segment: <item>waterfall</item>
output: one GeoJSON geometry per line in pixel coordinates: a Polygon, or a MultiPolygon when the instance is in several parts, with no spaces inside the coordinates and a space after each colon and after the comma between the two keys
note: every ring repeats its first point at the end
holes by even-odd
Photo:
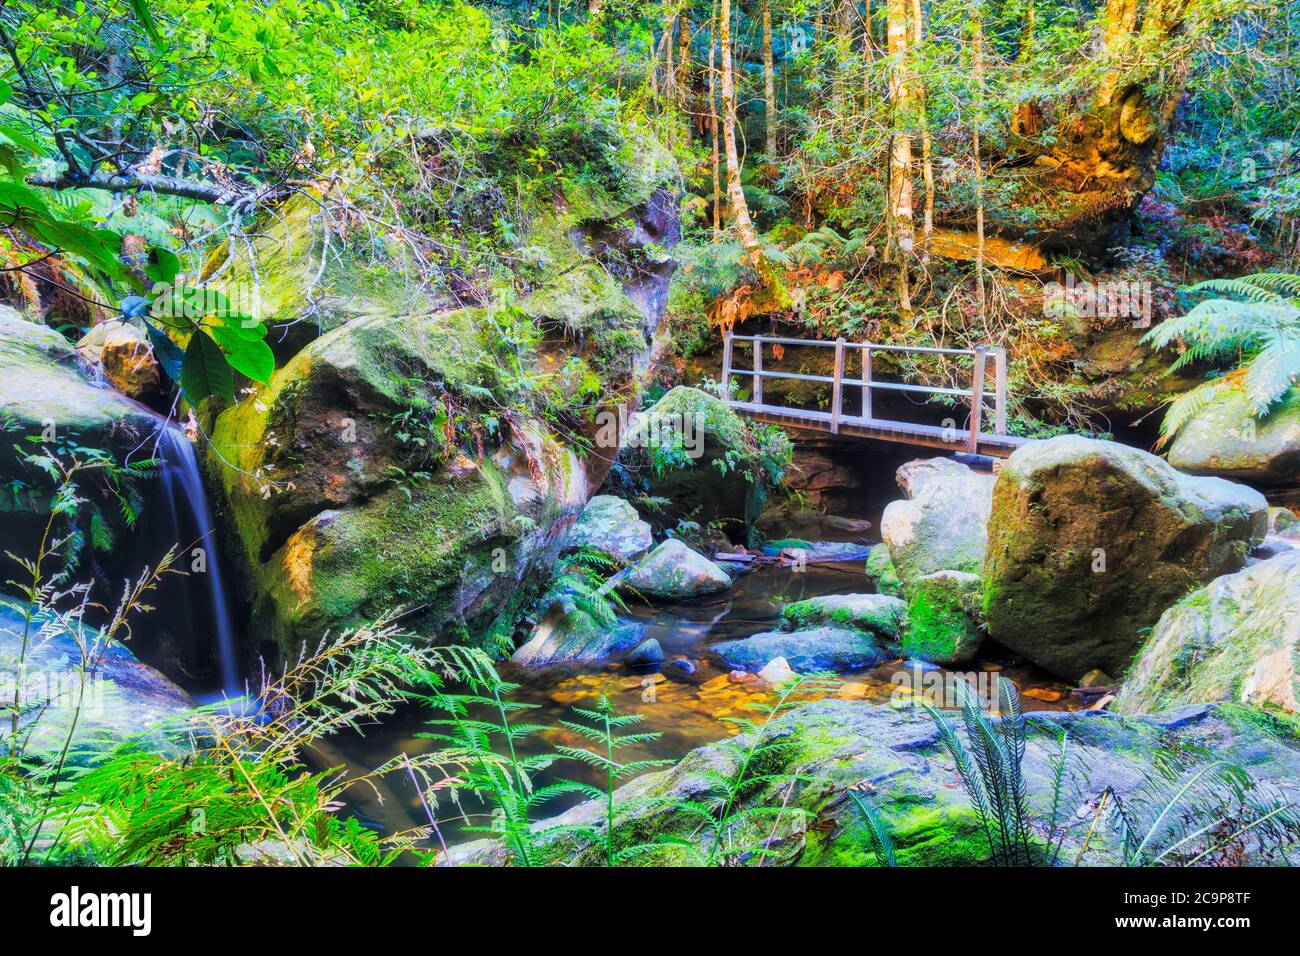
{"type": "Polygon", "coordinates": [[[212,632],[215,638],[221,690],[227,698],[240,697],[243,692],[230,597],[226,587],[218,551],[219,541],[193,445],[179,429],[167,426],[159,430],[158,455],[161,462],[160,485],[175,528],[185,536],[177,542],[190,551],[182,553],[182,561],[190,559],[194,548],[202,548],[204,553],[204,569],[201,575],[207,583],[208,604],[212,618],[212,632]]]}

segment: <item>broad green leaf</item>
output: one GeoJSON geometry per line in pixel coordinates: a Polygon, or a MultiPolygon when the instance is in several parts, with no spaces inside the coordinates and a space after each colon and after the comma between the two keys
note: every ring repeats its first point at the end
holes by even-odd
{"type": "Polygon", "coordinates": [[[164,248],[155,246],[150,251],[146,268],[146,274],[151,281],[157,284],[171,284],[180,270],[180,260],[175,254],[164,248]]]}
{"type": "Polygon", "coordinates": [[[155,355],[166,374],[175,382],[179,384],[181,380],[185,353],[166,333],[149,322],[144,322],[147,336],[154,350],[155,355]]]}
{"type": "Polygon", "coordinates": [[[225,356],[215,341],[203,329],[196,329],[185,351],[180,382],[183,393],[191,405],[196,405],[209,396],[221,397],[233,402],[234,398],[233,376],[225,356]]]}
{"type": "Polygon", "coordinates": [[[275,369],[275,360],[271,348],[260,338],[247,337],[224,325],[213,325],[209,330],[225,351],[230,365],[237,371],[251,379],[264,383],[268,382],[275,369]]]}

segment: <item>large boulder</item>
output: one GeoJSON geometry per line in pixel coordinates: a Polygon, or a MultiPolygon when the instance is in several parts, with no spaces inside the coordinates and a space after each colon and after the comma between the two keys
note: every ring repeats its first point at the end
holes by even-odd
{"type": "Polygon", "coordinates": [[[940,664],[955,664],[970,661],[976,656],[984,637],[982,622],[982,583],[977,575],[959,571],[940,571],[914,579],[910,587],[906,616],[907,627],[900,647],[904,656],[940,664]]]}
{"type": "Polygon", "coordinates": [[[597,495],[590,499],[568,536],[567,546],[574,547],[586,545],[604,550],[621,562],[633,561],[645,555],[654,544],[649,524],[641,520],[635,508],[623,499],[608,495],[597,495]]]}
{"type": "MultiPolygon", "coordinates": [[[[892,841],[899,866],[982,866],[991,862],[990,843],[932,720],[917,707],[826,699],[783,715],[761,730],[762,767],[748,769],[752,784],[741,789],[732,813],[765,809],[754,843],[764,842],[768,852],[739,857],[750,865],[878,866],[850,788],[874,810],[892,841]]],[[[1171,750],[1179,752],[1181,770],[1190,774],[1224,760],[1242,767],[1265,793],[1274,788],[1280,801],[1300,802],[1300,740],[1291,724],[1239,705],[1193,707],[1154,716],[1122,717],[1102,711],[1029,714],[1023,768],[1027,806],[1034,820],[1049,821],[1056,800],[1061,862],[1111,866],[1123,862],[1121,833],[1112,814],[1098,813],[1098,806],[1118,799],[1135,808],[1161,804],[1151,796],[1152,780],[1160,781],[1171,750]],[[1069,733],[1070,760],[1057,788],[1061,732],[1069,733]]],[[[644,865],[701,863],[711,852],[712,828],[701,826],[697,807],[725,800],[725,787],[751,758],[758,740],[748,734],[691,751],[673,768],[640,776],[615,793],[615,846],[658,844],[663,849],[634,857],[644,865]]],[[[608,807],[595,799],[534,825],[539,859],[569,865],[602,865],[604,844],[584,834],[604,826],[608,807]]],[[[481,840],[452,849],[456,862],[499,863],[508,860],[508,850],[498,840],[481,840]]],[[[1261,866],[1300,861],[1295,847],[1283,848],[1281,858],[1261,851],[1254,841],[1241,841],[1242,863],[1261,866]]],[[[1220,841],[1213,833],[1182,846],[1184,860],[1220,841]]],[[[1159,828],[1151,856],[1178,840],[1174,828],[1159,828]]],[[[1142,819],[1150,823],[1155,814],[1148,808],[1142,819]]]]}
{"type": "Polygon", "coordinates": [[[1294,714],[1300,711],[1300,551],[1290,551],[1239,572],[1218,578],[1179,601],[1162,615],[1127,676],[1113,709],[1123,713],[1139,713],[1204,702],[1231,701],[1277,708],[1294,714]]]}
{"type": "Polygon", "coordinates": [[[1074,679],[1097,667],[1109,674],[1124,673],[1140,644],[1143,630],[1153,625],[1167,607],[1193,587],[1242,568],[1251,545],[1264,537],[1268,505],[1258,492],[1219,478],[1185,476],[1155,456],[1124,445],[1074,436],[1064,436],[1024,445],[1005,462],[995,486],[984,575],[984,603],[989,633],[997,641],[1059,675],[1074,679]]]}
{"type": "Polygon", "coordinates": [[[661,516],[668,526],[684,520],[726,529],[736,533],[753,524],[761,513],[768,491],[780,481],[792,458],[791,442],[782,430],[746,421],[721,400],[697,388],[676,386],[626,424],[620,460],[647,485],[650,494],[666,500],[661,516]]]}
{"type": "Polygon", "coordinates": [[[872,581],[878,592],[885,595],[896,596],[902,594],[902,586],[893,563],[887,543],[881,542],[871,548],[865,563],[866,574],[872,581]]]}
{"type": "Polygon", "coordinates": [[[788,604],[782,610],[783,619],[790,629],[804,629],[823,625],[865,631],[890,641],[897,641],[902,635],[907,619],[907,605],[898,598],[881,594],[850,594],[846,595],[824,595],[788,604]]]}
{"type": "MultiPolygon", "coordinates": [[[[94,646],[98,636],[86,629],[73,633],[47,619],[38,617],[30,630],[24,668],[22,724],[29,729],[28,752],[40,755],[58,754],[72,729],[72,763],[82,764],[90,754],[133,739],[167,752],[178,752],[187,733],[182,718],[196,703],[154,668],[142,663],[119,641],[108,642],[78,704],[79,670],[83,659],[81,645],[94,646]]],[[[18,604],[0,599],[0,684],[5,688],[6,702],[11,704],[24,637],[24,612],[18,604]]]]}
{"type": "Polygon", "coordinates": [[[846,628],[818,627],[794,632],[779,631],[759,633],[747,638],[720,642],[710,647],[710,653],[728,667],[757,673],[779,657],[786,660],[790,668],[799,673],[861,670],[889,657],[879,640],[870,634],[846,628]]]}
{"type": "Polygon", "coordinates": [[[731,587],[731,578],[720,567],[675,539],[667,539],[619,578],[617,587],[623,592],[653,600],[672,601],[703,597],[721,592],[731,587]]]}
{"type": "Polygon", "coordinates": [[[1300,388],[1293,388],[1284,401],[1261,421],[1252,416],[1245,393],[1237,390],[1225,391],[1180,428],[1169,450],[1168,460],[1175,468],[1195,474],[1216,475],[1237,480],[1274,485],[1292,484],[1300,478],[1300,388]]]}
{"type": "Polygon", "coordinates": [[[898,470],[897,481],[908,497],[891,503],[884,509],[880,530],[896,573],[905,591],[912,580],[942,570],[979,573],[984,560],[994,477],[991,473],[978,472],[952,459],[935,458],[910,462],[898,470]]]}

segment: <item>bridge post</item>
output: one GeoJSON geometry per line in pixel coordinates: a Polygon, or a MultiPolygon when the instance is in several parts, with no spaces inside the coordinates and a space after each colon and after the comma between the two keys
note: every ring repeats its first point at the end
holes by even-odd
{"type": "Polygon", "coordinates": [[[1007,363],[1007,357],[1004,349],[998,348],[994,356],[995,380],[995,433],[999,435],[1006,435],[1007,363]]]}
{"type": "Polygon", "coordinates": [[[762,335],[756,335],[753,342],[753,393],[752,400],[755,405],[763,405],[763,375],[762,335]]]}
{"type": "Polygon", "coordinates": [[[970,433],[968,449],[971,454],[977,454],[982,417],[984,382],[985,378],[987,351],[982,345],[975,348],[973,376],[972,399],[970,422],[970,433]]]}
{"type": "Polygon", "coordinates": [[[723,331],[723,352],[721,378],[722,395],[724,402],[730,403],[731,399],[729,387],[729,382],[731,374],[733,341],[731,331],[723,331]]]}
{"type": "Polygon", "coordinates": [[[872,401],[872,389],[871,385],[873,373],[873,357],[871,348],[869,343],[863,343],[862,396],[862,417],[867,420],[873,419],[872,401]]]}
{"type": "Polygon", "coordinates": [[[831,417],[831,434],[837,434],[839,430],[839,423],[842,407],[842,384],[844,368],[845,338],[838,337],[835,344],[835,362],[833,380],[833,387],[831,417]]]}

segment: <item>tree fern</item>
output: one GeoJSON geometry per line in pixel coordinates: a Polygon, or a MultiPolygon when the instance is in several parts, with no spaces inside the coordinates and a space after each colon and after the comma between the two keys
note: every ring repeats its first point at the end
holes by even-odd
{"type": "Polygon", "coordinates": [[[1188,292],[1216,294],[1193,307],[1186,315],[1166,320],[1146,334],[1144,341],[1161,349],[1180,342],[1185,349],[1171,365],[1170,371],[1179,371],[1194,362],[1233,360],[1239,367],[1229,377],[1210,380],[1172,402],[1162,426],[1162,442],[1170,439],[1190,420],[1233,387],[1242,389],[1254,417],[1263,418],[1281,401],[1300,378],[1300,274],[1264,273],[1233,279],[1214,279],[1191,286],[1188,292]]]}

